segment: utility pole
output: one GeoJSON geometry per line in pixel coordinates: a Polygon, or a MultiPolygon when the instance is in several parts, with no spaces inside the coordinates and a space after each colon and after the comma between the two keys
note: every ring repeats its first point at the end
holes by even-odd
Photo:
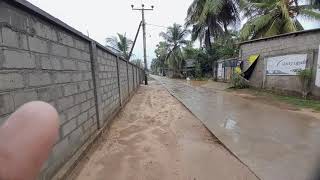
{"type": "Polygon", "coordinates": [[[141,21],[138,28],[134,41],[131,49],[129,55],[129,59],[128,59],[129,61],[132,55],[133,50],[135,46],[139,33],[142,25],[142,21],[141,21]]]}
{"type": "Polygon", "coordinates": [[[138,10],[142,12],[142,19],[143,35],[143,40],[144,56],[144,60],[145,68],[144,66],[145,74],[145,85],[148,85],[147,72],[148,68],[147,67],[147,63],[146,46],[146,27],[145,16],[144,11],[151,11],[155,8],[154,7],[152,4],[151,8],[145,8],[145,6],[143,3],[141,8],[134,8],[134,5],[131,5],[132,9],[133,10],[138,10]]]}

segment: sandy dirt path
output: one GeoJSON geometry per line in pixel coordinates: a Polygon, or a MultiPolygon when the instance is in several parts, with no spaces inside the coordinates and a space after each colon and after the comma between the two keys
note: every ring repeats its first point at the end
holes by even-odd
{"type": "Polygon", "coordinates": [[[252,180],[257,179],[255,175],[250,172],[249,169],[240,162],[225,149],[210,133],[193,114],[192,114],[177,100],[173,97],[156,81],[151,81],[149,86],[142,86],[131,100],[113,122],[109,132],[104,134],[102,138],[92,149],[84,159],[78,165],[72,174],[68,179],[85,180],[178,180],[252,180]]]}

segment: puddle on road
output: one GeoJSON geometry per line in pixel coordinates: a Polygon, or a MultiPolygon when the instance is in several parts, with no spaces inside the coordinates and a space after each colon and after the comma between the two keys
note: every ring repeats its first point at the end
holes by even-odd
{"type": "Polygon", "coordinates": [[[239,141],[240,136],[239,132],[240,134],[240,129],[238,125],[237,126],[238,122],[231,116],[227,117],[220,125],[220,127],[222,127],[229,131],[231,136],[233,140],[233,142],[238,143],[239,141]]]}
{"type": "Polygon", "coordinates": [[[211,90],[211,94],[213,92],[219,91],[223,91],[229,88],[231,86],[227,83],[215,82],[210,80],[204,81],[197,81],[193,80],[191,81],[186,81],[186,85],[187,84],[190,86],[194,87],[198,89],[204,89],[202,88],[209,89],[211,90]]]}
{"type": "Polygon", "coordinates": [[[208,83],[208,81],[204,81],[190,80],[192,81],[187,81],[188,84],[194,86],[200,86],[204,85],[208,83]]]}
{"type": "Polygon", "coordinates": [[[227,118],[223,126],[225,126],[223,127],[229,130],[234,130],[236,126],[237,122],[230,118],[227,118]]]}

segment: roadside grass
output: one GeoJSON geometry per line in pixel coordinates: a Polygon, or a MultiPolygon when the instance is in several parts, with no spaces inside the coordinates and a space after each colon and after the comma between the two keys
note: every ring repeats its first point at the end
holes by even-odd
{"type": "Polygon", "coordinates": [[[235,89],[233,88],[228,90],[233,91],[247,92],[248,93],[254,95],[258,97],[271,98],[271,100],[279,101],[287,104],[292,105],[300,109],[312,109],[313,111],[320,112],[320,102],[319,100],[305,99],[302,98],[297,96],[284,95],[276,93],[271,91],[265,90],[256,89],[252,88],[244,89],[235,89]]]}
{"type": "Polygon", "coordinates": [[[272,95],[278,100],[286,102],[286,103],[294,105],[300,108],[307,108],[312,109],[318,112],[320,112],[320,101],[307,99],[308,100],[297,97],[290,96],[276,95],[272,95]]]}

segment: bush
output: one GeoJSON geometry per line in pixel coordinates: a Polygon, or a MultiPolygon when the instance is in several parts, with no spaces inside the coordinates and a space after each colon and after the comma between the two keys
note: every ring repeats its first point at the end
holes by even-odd
{"type": "Polygon", "coordinates": [[[297,72],[297,76],[298,75],[301,82],[302,87],[301,91],[302,89],[302,96],[303,98],[307,98],[307,97],[311,90],[311,88],[310,88],[313,75],[313,73],[311,69],[305,68],[307,69],[302,70],[298,70],[297,72]]]}
{"type": "Polygon", "coordinates": [[[302,81],[309,80],[309,82],[312,78],[312,74],[313,76],[312,70],[308,68],[307,68],[303,70],[298,70],[297,73],[299,77],[302,81]]]}
{"type": "Polygon", "coordinates": [[[239,89],[243,89],[249,87],[249,86],[246,80],[240,75],[236,73],[234,73],[231,78],[231,83],[233,88],[239,89]]]}
{"type": "Polygon", "coordinates": [[[195,77],[198,79],[203,77],[201,68],[201,64],[197,62],[195,65],[195,77]]]}

